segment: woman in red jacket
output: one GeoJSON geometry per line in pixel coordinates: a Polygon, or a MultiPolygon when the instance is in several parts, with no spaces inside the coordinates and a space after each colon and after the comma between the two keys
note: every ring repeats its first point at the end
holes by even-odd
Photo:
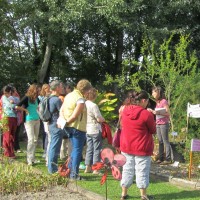
{"type": "Polygon", "coordinates": [[[128,188],[132,185],[135,174],[136,176],[136,182],[137,186],[140,190],[141,198],[143,200],[153,199],[153,197],[147,195],[146,190],[149,184],[149,177],[151,161],[151,156],[153,152],[154,146],[153,139],[153,135],[156,131],[156,125],[154,119],[153,114],[146,110],[147,105],[149,100],[149,96],[146,91],[142,91],[136,94],[134,100],[135,100],[134,105],[130,105],[125,107],[122,113],[122,117],[121,121],[122,129],[120,145],[120,149],[122,153],[126,158],[126,163],[123,167],[122,178],[121,183],[122,189],[122,193],[121,200],[127,199],[128,188]]]}

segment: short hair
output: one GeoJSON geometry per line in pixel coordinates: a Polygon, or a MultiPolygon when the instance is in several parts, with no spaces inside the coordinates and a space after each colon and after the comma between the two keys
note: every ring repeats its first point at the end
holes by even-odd
{"type": "Polygon", "coordinates": [[[7,85],[3,87],[3,93],[7,93],[11,92],[12,93],[13,92],[13,88],[9,85],[7,85]]]}
{"type": "Polygon", "coordinates": [[[95,88],[91,88],[88,94],[87,98],[88,100],[92,100],[96,99],[97,95],[97,90],[95,88]]]}
{"type": "Polygon", "coordinates": [[[85,79],[80,80],[77,84],[76,89],[78,90],[83,94],[92,88],[92,87],[91,83],[87,80],[85,79]]]}
{"type": "Polygon", "coordinates": [[[53,91],[55,91],[58,86],[60,86],[61,83],[63,83],[59,80],[55,80],[51,82],[50,85],[50,89],[53,91]]]}
{"type": "Polygon", "coordinates": [[[65,87],[71,89],[69,90],[73,91],[74,87],[72,83],[67,82],[66,84],[65,82],[65,87]]]}

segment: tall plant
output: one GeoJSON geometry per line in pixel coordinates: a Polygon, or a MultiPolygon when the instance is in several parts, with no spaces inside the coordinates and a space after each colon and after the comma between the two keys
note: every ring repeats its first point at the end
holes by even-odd
{"type": "Polygon", "coordinates": [[[96,104],[98,105],[101,112],[103,116],[107,122],[112,123],[118,116],[115,111],[116,111],[117,103],[118,99],[117,99],[115,94],[114,93],[110,93],[102,92],[104,93],[99,93],[96,100],[95,101],[96,104]]]}
{"type": "Polygon", "coordinates": [[[188,35],[180,35],[180,36],[177,42],[173,34],[161,44],[158,46],[155,40],[153,41],[147,38],[147,37],[143,39],[143,45],[141,49],[141,62],[135,61],[131,63],[126,60],[124,62],[124,68],[121,74],[122,77],[119,76],[112,79],[108,74],[105,84],[110,84],[114,82],[119,84],[119,87],[124,88],[146,89],[149,89],[149,93],[151,87],[155,85],[160,85],[165,89],[165,93],[167,98],[169,102],[171,114],[170,118],[172,131],[176,131],[180,132],[182,128],[186,127],[186,114],[187,102],[196,103],[198,102],[199,96],[198,87],[199,83],[197,79],[199,75],[197,71],[197,67],[198,61],[195,51],[190,51],[189,47],[190,43],[190,39],[188,35]],[[130,74],[131,68],[136,67],[140,70],[133,74],[130,74]]]}

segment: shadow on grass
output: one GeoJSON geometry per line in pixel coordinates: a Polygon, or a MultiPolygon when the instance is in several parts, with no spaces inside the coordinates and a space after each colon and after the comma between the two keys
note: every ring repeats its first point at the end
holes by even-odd
{"type": "Polygon", "coordinates": [[[173,192],[165,194],[162,194],[154,195],[155,199],[162,200],[173,200],[177,199],[182,200],[186,199],[184,200],[195,199],[200,199],[200,191],[182,191],[180,192],[173,192]]]}

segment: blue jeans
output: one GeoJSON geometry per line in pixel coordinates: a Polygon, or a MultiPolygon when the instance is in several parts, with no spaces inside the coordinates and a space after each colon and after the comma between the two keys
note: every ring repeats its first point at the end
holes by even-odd
{"type": "Polygon", "coordinates": [[[159,158],[162,162],[164,159],[164,148],[165,146],[166,159],[167,161],[171,161],[171,151],[170,144],[168,136],[169,128],[169,124],[164,124],[162,125],[156,125],[156,130],[159,143],[159,158]]]}
{"type": "Polygon", "coordinates": [[[54,173],[58,171],[57,163],[58,161],[58,157],[60,153],[60,149],[62,141],[63,135],[63,130],[59,128],[58,128],[56,123],[53,123],[49,125],[49,130],[51,138],[50,147],[49,145],[48,160],[48,169],[49,173],[54,173]]]}
{"type": "Polygon", "coordinates": [[[86,135],[87,139],[87,146],[85,162],[86,165],[90,166],[95,163],[100,161],[100,152],[102,148],[102,135],[100,131],[98,134],[88,134],[86,135]]]}
{"type": "Polygon", "coordinates": [[[71,127],[67,127],[66,129],[70,134],[70,139],[72,146],[72,151],[70,156],[70,160],[69,167],[71,171],[70,174],[70,178],[72,179],[76,179],[79,173],[79,166],[81,161],[83,148],[86,140],[86,133],[84,132],[71,127]]]}

